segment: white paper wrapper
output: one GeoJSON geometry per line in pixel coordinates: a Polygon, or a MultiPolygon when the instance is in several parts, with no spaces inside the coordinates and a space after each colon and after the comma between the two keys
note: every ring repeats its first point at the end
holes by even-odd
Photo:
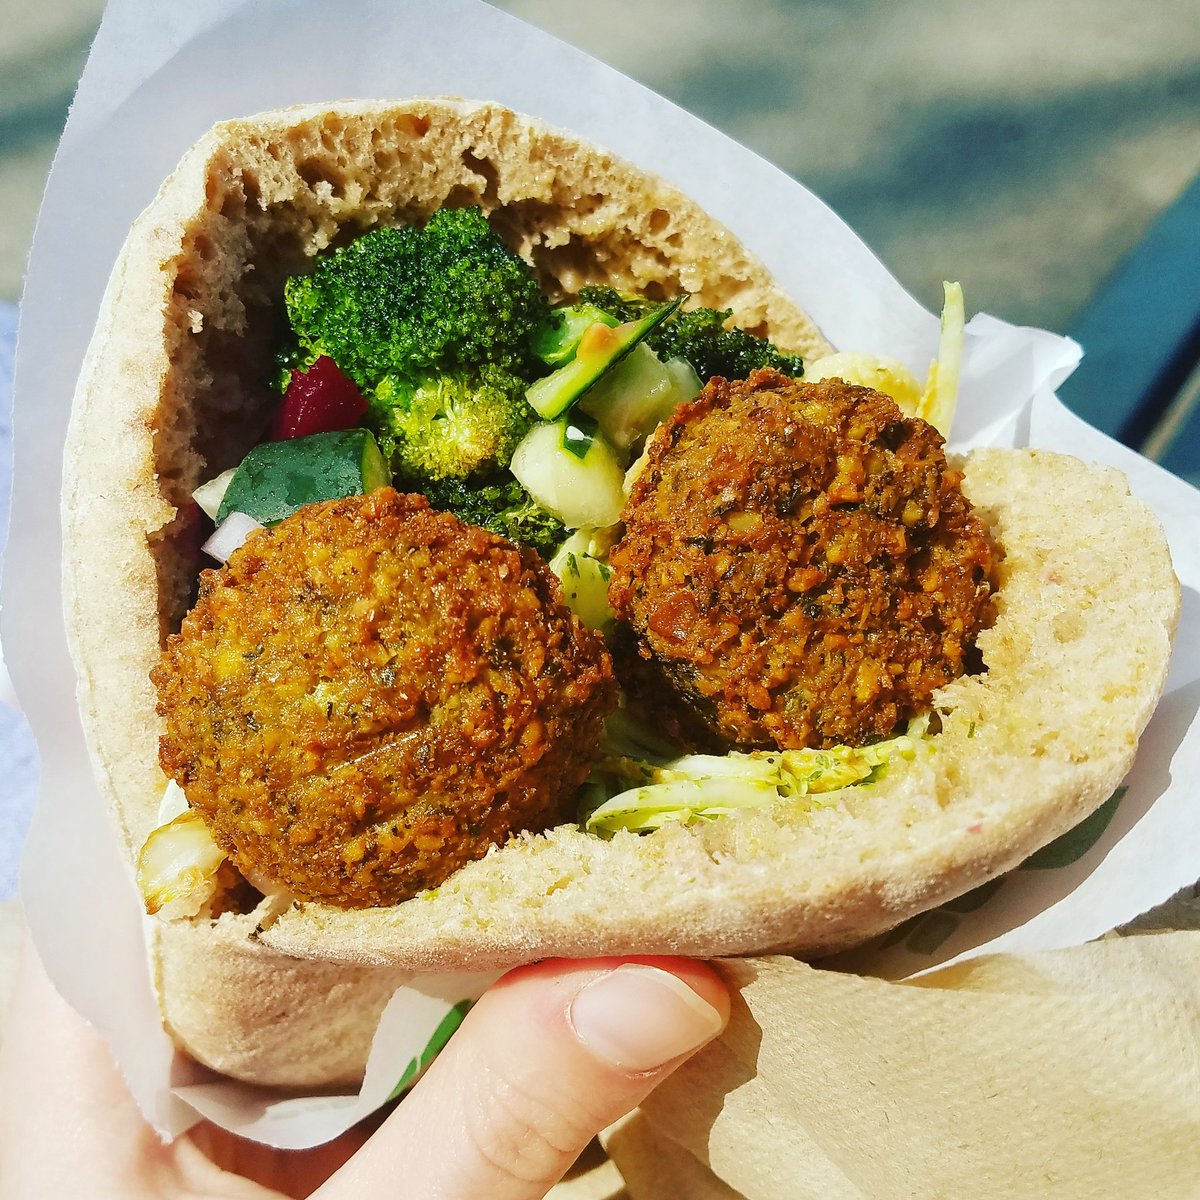
{"type": "MultiPolygon", "coordinates": [[[[938,327],[832,212],[780,171],[604,65],[474,0],[352,0],[332,10],[318,1],[211,0],[203,6],[165,6],[146,0],[113,0],[85,72],[45,196],[23,301],[15,384],[16,473],[2,628],[12,676],[42,749],[43,792],[24,867],[24,902],[47,967],[66,997],[108,1036],[140,1104],[164,1135],[180,1131],[200,1114],[279,1147],[309,1145],[336,1135],[385,1097],[456,1000],[476,992],[486,980],[425,980],[390,1006],[375,1044],[362,1095],[304,1103],[207,1077],[175,1054],[161,1027],[146,976],[139,905],[95,789],[74,705],[74,681],[61,624],[57,511],[61,449],[73,388],[106,279],[128,226],[188,146],[217,120],[293,103],[343,98],[446,94],[496,100],[575,131],[672,181],[733,229],[816,321],[834,346],[898,357],[921,377],[936,352],[938,327]]],[[[1120,466],[1164,520],[1185,589],[1183,621],[1167,695],[1150,728],[1123,797],[1098,841],[1061,870],[1020,870],[973,912],[960,900],[905,931],[858,966],[897,976],[986,949],[1032,950],[1080,943],[1166,899],[1200,874],[1200,731],[1200,496],[1193,490],[1070,417],[1052,393],[1078,361],[1078,348],[1065,339],[977,316],[968,331],[955,444],[1045,445],[1120,466]]]]}

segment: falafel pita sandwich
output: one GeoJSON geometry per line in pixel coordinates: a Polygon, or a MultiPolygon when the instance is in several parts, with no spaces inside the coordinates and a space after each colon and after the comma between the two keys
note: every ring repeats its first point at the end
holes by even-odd
{"type": "MultiPolygon", "coordinates": [[[[600,720],[563,721],[530,743],[561,755],[572,796],[531,829],[519,818],[456,860],[448,873],[413,873],[416,889],[397,901],[386,890],[346,903],[335,885],[306,892],[307,868],[289,873],[263,867],[310,862],[332,817],[275,828],[269,810],[296,802],[294,778],[277,792],[261,785],[284,759],[290,724],[264,729],[230,681],[270,670],[259,638],[244,647],[220,624],[245,600],[245,577],[277,589],[285,575],[302,595],[321,591],[295,545],[317,547],[310,558],[340,563],[341,549],[312,528],[291,540],[293,557],[273,577],[271,553],[308,508],[254,534],[201,586],[188,633],[208,528],[191,497],[200,486],[240,467],[272,421],[281,303],[288,282],[375,230],[422,228],[439,212],[474,209],[532,272],[549,306],[576,306],[587,287],[663,310],[680,295],[687,307],[730,311],[729,323],[811,362],[832,350],[814,325],[728,231],[668,184],[569,134],[490,103],[430,99],[291,108],[217,125],[184,158],[131,231],[109,285],[79,383],[66,448],[63,505],[66,615],[94,767],[131,865],[170,821],[215,807],[192,794],[204,758],[211,792],[246,789],[220,801],[217,837],[195,854],[185,847],[175,877],[194,904],[165,908],[146,926],[161,1014],[173,1037],[198,1060],[242,1080],[297,1087],[338,1085],[358,1080],[382,1008],[411,972],[496,970],[546,956],[665,952],[701,956],[788,952],[811,957],[862,942],[1015,866],[1088,815],[1112,794],[1130,765],[1165,681],[1180,594],[1156,516],[1130,494],[1123,476],[1050,451],[984,449],[940,468],[940,486],[959,488],[987,532],[987,617],[963,655],[964,670],[933,689],[921,714],[903,713],[892,738],[673,757],[653,729],[654,699],[613,719],[642,729],[631,745],[601,744],[600,720]],[[179,700],[157,670],[165,646],[191,637],[210,689],[187,700],[208,738],[165,754],[193,805],[165,810],[160,744],[179,700]],[[574,785],[627,770],[589,809],[610,819],[580,824],[574,785]],[[252,824],[258,844],[286,843],[276,858],[253,855],[239,831],[252,824]],[[221,762],[222,747],[251,745],[256,756],[221,762]],[[678,790],[704,792],[704,803],[678,804],[678,790]]],[[[341,803],[376,831],[351,854],[338,844],[347,878],[387,849],[418,855],[426,846],[375,791],[341,803]]],[[[440,699],[393,728],[376,726],[360,757],[421,739],[459,703],[452,671],[438,668],[440,699]]],[[[508,548],[495,560],[524,582],[504,593],[510,607],[549,586],[547,566],[531,551],[508,548]]],[[[529,620],[561,622],[564,636],[607,660],[600,633],[547,594],[529,620]]],[[[331,720],[343,697],[331,662],[303,678],[303,696],[331,720]]],[[[373,711],[394,704],[411,679],[389,659],[374,677],[373,711]]],[[[568,452],[584,463],[608,430],[603,412],[573,427],[584,442],[568,452]]],[[[555,680],[526,657],[516,673],[541,697],[555,680]]],[[[504,673],[486,640],[474,643],[473,671],[504,673]]],[[[661,439],[646,431],[656,481],[670,476],[661,439]]],[[[522,731],[541,714],[498,721],[521,746],[522,731]]],[[[430,541],[401,542],[419,573],[430,541]]],[[[594,323],[617,335],[639,323],[615,318],[594,323]]],[[[603,560],[597,540],[577,543],[579,557],[603,560]]],[[[295,629],[273,609],[263,628],[295,629]]],[[[318,631],[343,627],[327,605],[318,631]]],[[[917,547],[923,520],[914,516],[905,536],[917,547]]],[[[412,774],[403,806],[421,809],[412,774]]],[[[564,522],[564,538],[601,521],[564,522]]]]}

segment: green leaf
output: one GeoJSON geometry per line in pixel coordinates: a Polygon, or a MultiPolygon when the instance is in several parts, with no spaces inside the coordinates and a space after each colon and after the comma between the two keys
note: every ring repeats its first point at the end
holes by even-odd
{"type": "Polygon", "coordinates": [[[399,1080],[388,1096],[388,1101],[397,1098],[413,1084],[445,1046],[458,1028],[475,1001],[464,999],[449,1010],[437,1027],[423,1051],[407,1065],[399,1080]]]}
{"type": "Polygon", "coordinates": [[[1020,869],[1042,870],[1063,868],[1079,860],[1092,848],[1104,833],[1128,789],[1122,785],[1094,812],[1069,831],[1037,851],[1022,863],[1020,869]]]}
{"type": "Polygon", "coordinates": [[[1005,881],[1006,877],[1002,876],[989,881],[950,901],[940,907],[944,910],[957,913],[965,913],[972,912],[982,907],[999,889],[1005,881]]]}
{"type": "Polygon", "coordinates": [[[961,919],[957,915],[941,909],[936,909],[923,915],[906,940],[906,949],[913,953],[930,955],[934,954],[957,929],[961,919]]]}

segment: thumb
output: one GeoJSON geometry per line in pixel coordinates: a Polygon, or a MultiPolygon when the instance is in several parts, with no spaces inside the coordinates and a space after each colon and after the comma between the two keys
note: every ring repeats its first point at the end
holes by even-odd
{"type": "Polygon", "coordinates": [[[721,1031],[728,1019],[729,1001],[725,985],[706,964],[679,958],[552,960],[510,972],[480,999],[434,1065],[365,1147],[316,1194],[323,1200],[392,1196],[436,1197],[440,1200],[539,1200],[561,1178],[590,1140],[602,1129],[633,1108],[685,1058],[721,1031]]]}

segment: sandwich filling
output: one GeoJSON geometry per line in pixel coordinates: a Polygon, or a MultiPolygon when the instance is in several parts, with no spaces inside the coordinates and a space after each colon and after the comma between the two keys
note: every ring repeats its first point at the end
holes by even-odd
{"type": "Polygon", "coordinates": [[[993,547],[944,460],[942,434],[917,413],[949,421],[962,325],[960,298],[948,289],[949,332],[924,390],[898,365],[836,355],[837,379],[728,322],[729,313],[589,287],[556,308],[478,210],[442,210],[421,227],[380,228],[327,255],[283,288],[291,329],[280,351],[282,396],[263,442],[195,493],[216,528],[206,547],[228,565],[202,574],[197,601],[152,674],[166,726],[159,759],[190,805],[152,833],[140,861],[147,906],[177,916],[215,910],[226,856],[258,889],[348,907],[395,904],[427,890],[510,836],[576,820],[603,837],[865,786],[928,743],[933,691],[970,669],[975,636],[991,621],[993,547]],[[858,381],[887,379],[907,407],[858,381]]]}

